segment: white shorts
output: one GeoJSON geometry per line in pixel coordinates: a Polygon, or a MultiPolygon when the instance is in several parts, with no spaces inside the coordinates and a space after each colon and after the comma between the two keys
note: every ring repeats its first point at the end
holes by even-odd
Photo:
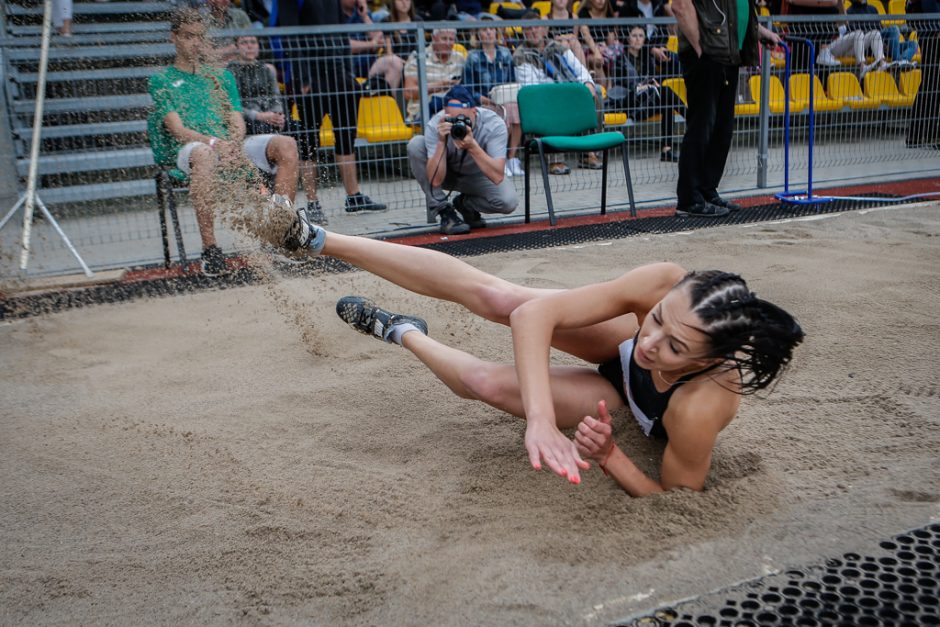
{"type": "MultiPolygon", "coordinates": [[[[268,143],[277,136],[271,133],[264,135],[255,135],[247,136],[243,142],[243,149],[250,162],[262,171],[271,174],[276,174],[277,166],[268,161],[266,154],[268,143]]],[[[188,175],[191,173],[190,158],[193,150],[199,146],[209,146],[202,142],[190,142],[183,146],[178,153],[177,168],[188,175]]]]}

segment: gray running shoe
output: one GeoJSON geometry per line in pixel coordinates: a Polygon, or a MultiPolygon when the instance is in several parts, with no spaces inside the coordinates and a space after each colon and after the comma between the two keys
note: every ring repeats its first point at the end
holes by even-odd
{"type": "Polygon", "coordinates": [[[390,337],[393,327],[399,324],[406,323],[412,324],[427,336],[428,328],[426,321],[418,317],[392,313],[377,307],[375,303],[367,298],[356,296],[345,296],[337,301],[336,308],[338,316],[356,330],[364,334],[373,336],[386,342],[391,342],[390,337]]]}

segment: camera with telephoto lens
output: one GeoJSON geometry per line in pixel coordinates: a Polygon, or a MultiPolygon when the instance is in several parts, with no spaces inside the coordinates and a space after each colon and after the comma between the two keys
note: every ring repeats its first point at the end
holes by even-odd
{"type": "Polygon", "coordinates": [[[450,133],[455,139],[462,140],[466,137],[472,127],[472,120],[467,116],[462,114],[452,117],[445,117],[445,121],[451,123],[452,127],[451,128],[450,133]]]}

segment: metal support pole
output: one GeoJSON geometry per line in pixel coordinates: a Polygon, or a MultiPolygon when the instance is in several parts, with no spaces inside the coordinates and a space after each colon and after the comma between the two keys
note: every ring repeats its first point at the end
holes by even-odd
{"type": "MultiPolygon", "coordinates": [[[[416,42],[417,46],[416,51],[417,65],[419,88],[419,94],[421,125],[422,131],[426,128],[429,118],[429,100],[427,90],[428,81],[427,81],[426,58],[427,49],[426,42],[426,30],[419,24],[417,30],[416,42]]],[[[436,218],[432,213],[430,208],[426,206],[426,220],[428,224],[433,224],[437,222],[436,218]]]]}
{"type": "Polygon", "coordinates": [[[770,110],[769,105],[769,90],[771,59],[771,53],[766,47],[762,47],[761,64],[761,81],[759,109],[759,137],[757,161],[757,188],[764,188],[768,187],[769,139],[770,110]]]}
{"type": "Polygon", "coordinates": [[[26,192],[0,223],[1,229],[21,205],[25,205],[20,260],[20,272],[25,274],[28,263],[31,233],[34,210],[37,203],[44,217],[53,227],[66,244],[69,250],[78,261],[87,277],[91,277],[93,274],[39,197],[36,192],[38,175],[38,166],[43,118],[43,112],[51,26],[52,0],[45,0],[37,89],[33,124],[31,149],[26,192]]]}

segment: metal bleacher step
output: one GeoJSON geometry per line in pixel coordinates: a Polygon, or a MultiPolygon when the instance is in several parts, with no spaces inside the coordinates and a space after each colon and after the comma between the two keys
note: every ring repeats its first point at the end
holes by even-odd
{"type": "MultiPolygon", "coordinates": [[[[46,73],[46,84],[60,82],[72,82],[94,80],[118,80],[147,78],[166,68],[164,66],[140,66],[136,67],[90,70],[52,71],[46,73]]],[[[32,84],[38,82],[38,72],[12,72],[13,78],[18,82],[25,84],[32,84]]]]}
{"type": "MultiPolygon", "coordinates": [[[[125,121],[89,124],[76,124],[52,126],[44,126],[41,131],[41,139],[56,139],[86,137],[105,137],[117,135],[147,132],[147,120],[131,120],[125,121]]],[[[31,141],[32,133],[32,126],[20,126],[13,129],[14,134],[22,140],[31,141]]]]}
{"type": "MultiPolygon", "coordinates": [[[[101,59],[133,59],[172,58],[175,54],[175,49],[173,45],[168,43],[159,43],[95,46],[51,47],[49,53],[50,62],[71,60],[76,61],[88,62],[101,59]]],[[[12,47],[5,50],[5,55],[8,60],[15,63],[38,63],[38,51],[31,47],[12,47]]]]}
{"type": "MultiPolygon", "coordinates": [[[[169,27],[164,28],[166,29],[135,32],[121,32],[74,34],[70,37],[62,37],[54,34],[50,41],[50,47],[57,47],[100,46],[123,43],[143,43],[148,42],[163,43],[169,40],[169,27]]],[[[38,49],[41,44],[41,37],[37,34],[29,36],[22,36],[8,41],[10,45],[38,49]]]]}
{"type": "MultiPolygon", "coordinates": [[[[61,98],[49,99],[44,102],[43,112],[47,114],[96,111],[123,109],[140,109],[152,106],[152,100],[149,94],[130,94],[115,96],[102,96],[78,98],[61,98]]],[[[20,115],[32,115],[35,109],[35,100],[22,100],[14,102],[12,108],[14,113],[20,115]]]]}
{"type": "Polygon", "coordinates": [[[152,178],[144,179],[70,186],[51,188],[44,188],[38,192],[43,201],[48,204],[73,203],[145,196],[154,196],[156,192],[155,183],[152,178]]]}
{"type": "MultiPolygon", "coordinates": [[[[41,175],[112,170],[116,167],[128,168],[154,166],[153,152],[147,147],[91,152],[59,153],[43,155],[39,157],[38,172],[41,175]]],[[[17,159],[17,171],[20,176],[28,176],[30,159],[26,158],[17,159]]]]}
{"type": "MultiPolygon", "coordinates": [[[[165,14],[172,11],[172,5],[168,2],[76,2],[73,7],[73,16],[132,15],[165,14]]],[[[27,6],[23,6],[18,4],[8,3],[6,9],[7,14],[11,16],[25,16],[42,17],[44,8],[42,3],[27,6]]]]}
{"type": "MultiPolygon", "coordinates": [[[[73,36],[91,34],[135,33],[154,32],[169,32],[169,26],[167,21],[153,21],[132,22],[76,23],[72,25],[73,36]]],[[[41,33],[41,25],[35,24],[25,25],[8,25],[8,33],[14,37],[38,37],[41,33]]]]}

